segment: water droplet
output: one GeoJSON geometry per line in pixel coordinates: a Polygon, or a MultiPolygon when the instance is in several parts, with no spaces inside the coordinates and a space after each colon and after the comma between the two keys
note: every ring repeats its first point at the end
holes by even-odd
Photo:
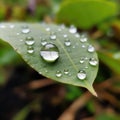
{"type": "Polygon", "coordinates": [[[48,27],[47,26],[46,31],[50,31],[50,28],[48,27]]]}
{"type": "Polygon", "coordinates": [[[34,50],[33,46],[27,46],[27,53],[31,54],[34,53],[34,50]]]}
{"type": "Polygon", "coordinates": [[[81,64],[85,62],[85,57],[81,57],[80,60],[80,62],[81,64]]]}
{"type": "Polygon", "coordinates": [[[46,73],[49,73],[47,72],[49,71],[45,70],[46,73]]]}
{"type": "Polygon", "coordinates": [[[77,28],[73,25],[71,25],[69,31],[69,32],[73,34],[77,32],[77,28]]]}
{"type": "Polygon", "coordinates": [[[98,62],[95,58],[90,58],[89,60],[89,64],[93,66],[95,66],[99,63],[98,62]]]}
{"type": "Polygon", "coordinates": [[[55,40],[56,38],[56,37],[55,33],[51,33],[50,38],[50,39],[55,40]]]}
{"type": "Polygon", "coordinates": [[[62,72],[60,71],[56,71],[56,77],[61,77],[62,76],[62,72]]]}
{"type": "Polygon", "coordinates": [[[85,69],[88,69],[88,66],[85,66],[85,69]]]}
{"type": "Polygon", "coordinates": [[[88,48],[88,52],[94,52],[95,50],[95,48],[91,45],[89,45],[88,48]]]}
{"type": "Polygon", "coordinates": [[[23,26],[22,29],[22,33],[26,34],[30,32],[30,30],[28,26],[23,26]]]}
{"type": "Polygon", "coordinates": [[[69,72],[68,68],[67,70],[66,68],[64,71],[64,75],[65,73],[67,75],[69,72]]]}
{"type": "Polygon", "coordinates": [[[68,39],[66,39],[64,43],[66,47],[67,46],[70,46],[71,44],[70,40],[68,39]]]}
{"type": "Polygon", "coordinates": [[[8,26],[12,29],[16,26],[12,24],[11,24],[8,26]]]}
{"type": "Polygon", "coordinates": [[[77,76],[80,80],[84,80],[86,77],[87,76],[85,71],[83,70],[82,70],[78,72],[77,76]]]}
{"type": "Polygon", "coordinates": [[[72,48],[74,49],[75,48],[75,44],[72,48]]]}
{"type": "Polygon", "coordinates": [[[20,33],[17,33],[17,35],[20,35],[20,33]]]}
{"type": "Polygon", "coordinates": [[[65,29],[65,25],[63,23],[61,26],[62,29],[65,29]]]}
{"type": "Polygon", "coordinates": [[[66,34],[64,34],[63,37],[66,38],[69,36],[66,34]]]}
{"type": "Polygon", "coordinates": [[[87,47],[83,44],[82,47],[83,48],[87,47]]]}
{"type": "Polygon", "coordinates": [[[51,43],[49,43],[45,44],[41,49],[40,52],[40,56],[47,62],[55,62],[59,57],[59,51],[56,45],[55,45],[51,43]]]}
{"type": "Polygon", "coordinates": [[[28,45],[33,45],[35,42],[33,37],[26,37],[25,43],[28,45]]]}
{"type": "Polygon", "coordinates": [[[7,27],[3,24],[0,24],[0,28],[5,28],[7,27]]]}
{"type": "Polygon", "coordinates": [[[60,28],[58,28],[58,31],[61,32],[63,30],[60,28]]]}
{"type": "Polygon", "coordinates": [[[80,41],[83,42],[87,42],[88,39],[87,36],[83,35],[80,37],[80,41]]]}
{"type": "Polygon", "coordinates": [[[21,43],[23,40],[24,39],[20,39],[21,43]]]}
{"type": "Polygon", "coordinates": [[[47,44],[47,43],[46,39],[42,38],[44,39],[41,39],[41,43],[43,46],[47,44]]]}
{"type": "Polygon", "coordinates": [[[77,32],[75,35],[76,38],[79,38],[80,36],[79,32],[78,34],[77,32]]]}

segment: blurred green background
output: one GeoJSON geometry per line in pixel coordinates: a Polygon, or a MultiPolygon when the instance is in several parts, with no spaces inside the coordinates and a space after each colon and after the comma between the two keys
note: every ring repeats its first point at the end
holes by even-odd
{"type": "Polygon", "coordinates": [[[76,26],[79,33],[87,32],[90,37],[92,42],[96,49],[100,60],[99,69],[97,77],[95,81],[94,88],[98,94],[98,98],[96,98],[89,93],[86,89],[64,84],[55,83],[40,75],[26,64],[21,58],[11,47],[0,41],[0,120],[119,120],[120,118],[120,1],[118,0],[0,0],[0,22],[16,22],[20,21],[25,22],[42,22],[60,24],[64,24],[68,27],[72,24],[76,26]]]}

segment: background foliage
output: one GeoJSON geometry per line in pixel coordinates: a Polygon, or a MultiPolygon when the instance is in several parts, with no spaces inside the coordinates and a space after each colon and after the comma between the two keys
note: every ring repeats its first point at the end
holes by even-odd
{"type": "Polygon", "coordinates": [[[14,52],[12,48],[8,46],[4,43],[0,43],[0,120],[34,120],[38,119],[47,120],[67,120],[67,115],[69,116],[69,120],[119,120],[120,108],[120,71],[120,19],[120,4],[119,0],[62,0],[25,0],[0,0],[0,21],[6,21],[13,22],[17,21],[36,22],[40,22],[44,21],[48,23],[56,23],[58,24],[63,23],[67,26],[74,24],[77,28],[79,32],[87,32],[92,39],[92,42],[96,48],[99,56],[100,62],[100,68],[94,85],[95,89],[98,94],[98,99],[93,96],[83,88],[76,87],[69,85],[57,84],[52,81],[47,79],[40,75],[26,64],[21,58],[21,57],[14,52]]]}

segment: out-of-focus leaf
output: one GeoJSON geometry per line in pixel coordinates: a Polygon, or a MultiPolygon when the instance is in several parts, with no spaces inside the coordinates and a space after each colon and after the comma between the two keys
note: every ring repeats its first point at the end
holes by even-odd
{"type": "Polygon", "coordinates": [[[99,24],[99,23],[108,19],[116,15],[117,13],[117,4],[116,6],[115,2],[96,0],[80,0],[70,1],[66,0],[68,1],[63,2],[59,11],[57,14],[57,21],[59,22],[63,22],[67,24],[73,24],[80,28],[84,29],[88,29],[94,26],[95,25],[99,24]]]}
{"type": "Polygon", "coordinates": [[[103,113],[99,115],[98,115],[95,120],[119,120],[120,116],[114,114],[110,114],[106,113],[107,114],[103,113]]]}
{"type": "Polygon", "coordinates": [[[103,52],[99,51],[98,54],[99,57],[102,62],[110,68],[110,69],[118,74],[120,74],[120,60],[115,59],[112,54],[105,52],[103,52]]]}
{"type": "Polygon", "coordinates": [[[16,114],[12,120],[25,120],[25,119],[29,113],[30,111],[30,110],[29,106],[25,106],[27,107],[24,107],[21,111],[16,114]]]}

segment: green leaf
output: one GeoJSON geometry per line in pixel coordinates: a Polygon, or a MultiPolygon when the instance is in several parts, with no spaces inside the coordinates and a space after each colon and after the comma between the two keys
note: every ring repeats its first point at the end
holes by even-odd
{"type": "Polygon", "coordinates": [[[61,23],[62,22],[66,23],[67,24],[73,24],[82,29],[88,29],[114,16],[117,14],[117,5],[113,2],[102,0],[103,1],[99,0],[78,0],[72,1],[66,0],[68,1],[64,1],[63,4],[62,4],[60,9],[57,14],[57,22],[61,23]]]}
{"type": "Polygon", "coordinates": [[[12,120],[25,120],[30,111],[30,107],[29,106],[25,106],[27,107],[24,107],[21,111],[16,114],[12,120]]]}
{"type": "MultiPolygon", "coordinates": [[[[98,63],[98,60],[97,55],[95,51],[91,52],[88,52],[88,48],[90,45],[88,38],[84,35],[81,35],[82,37],[79,36],[78,33],[72,33],[75,32],[75,28],[73,26],[70,29],[66,28],[62,25],[63,26],[58,26],[53,24],[47,25],[49,24],[34,24],[20,23],[16,23],[11,25],[10,23],[2,23],[0,26],[0,38],[10,44],[22,57],[29,65],[37,71],[44,76],[57,81],[59,82],[80,86],[87,88],[90,92],[96,95],[96,94],[92,86],[98,70],[98,64],[95,65],[94,66],[89,63],[90,58],[94,58],[97,63],[98,63]],[[32,45],[31,46],[27,45],[26,40],[32,40],[32,45]],[[50,46],[54,46],[56,47],[49,49],[53,52],[52,53],[48,53],[49,50],[47,48],[52,47],[50,46]],[[84,63],[80,63],[80,59],[84,56],[84,63]],[[81,43],[80,39],[86,41],[82,42],[81,43]],[[47,43],[48,44],[44,45],[43,45],[46,41],[47,43]],[[81,73],[83,78],[81,80],[81,73]],[[13,27],[11,29],[11,26],[15,26],[13,27]],[[47,49],[48,50],[46,52],[45,49],[47,49]],[[43,60],[43,55],[45,58],[43,60]],[[57,60],[52,60],[55,58],[57,60]],[[47,56],[45,53],[47,52],[47,56]],[[78,78],[78,74],[79,72],[79,76],[78,78]],[[42,54],[42,56],[39,55],[42,54]],[[27,32],[25,33],[22,32],[27,32]],[[46,48],[44,47],[47,46],[46,48]]],[[[94,49],[93,46],[92,49],[94,49]]]]}
{"type": "Polygon", "coordinates": [[[118,59],[114,58],[113,54],[111,53],[99,51],[98,54],[101,61],[110,68],[110,69],[118,74],[120,74],[120,66],[119,68],[120,64],[120,59],[118,59]]]}

